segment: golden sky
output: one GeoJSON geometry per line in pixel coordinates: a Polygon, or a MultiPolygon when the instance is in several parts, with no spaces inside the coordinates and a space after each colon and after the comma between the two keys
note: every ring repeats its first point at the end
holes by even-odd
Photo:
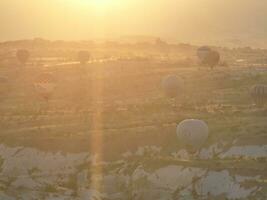
{"type": "Polygon", "coordinates": [[[202,42],[209,39],[231,38],[235,38],[239,36],[243,38],[249,37],[264,38],[267,33],[267,0],[0,0],[0,24],[1,28],[0,41],[7,40],[41,37],[48,39],[62,39],[73,40],[109,37],[118,37],[122,35],[147,35],[158,36],[178,41],[191,42],[202,42]]]}

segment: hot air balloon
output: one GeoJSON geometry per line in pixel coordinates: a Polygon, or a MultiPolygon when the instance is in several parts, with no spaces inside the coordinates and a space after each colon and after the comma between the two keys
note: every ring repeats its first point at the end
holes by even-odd
{"type": "Polygon", "coordinates": [[[175,98],[176,97],[180,94],[181,94],[182,87],[183,83],[182,79],[174,75],[171,75],[164,77],[162,81],[162,88],[165,95],[171,98],[175,98]]]}
{"type": "Polygon", "coordinates": [[[200,47],[197,51],[197,55],[199,59],[201,62],[202,63],[207,56],[208,54],[211,50],[210,48],[206,46],[204,46],[200,47]]]}
{"type": "Polygon", "coordinates": [[[186,119],[178,124],[176,133],[179,140],[182,144],[186,145],[187,149],[191,151],[195,151],[200,149],[206,141],[209,135],[209,130],[208,126],[204,121],[196,119],[186,119]]]}
{"type": "Polygon", "coordinates": [[[213,50],[209,52],[204,59],[202,63],[205,65],[209,66],[212,70],[217,64],[218,66],[218,64],[220,60],[220,55],[217,51],[213,51],[213,50]]]}
{"type": "Polygon", "coordinates": [[[56,86],[56,82],[55,79],[52,74],[48,73],[42,73],[35,79],[34,86],[35,91],[38,96],[47,101],[52,97],[54,91],[56,86]]]}
{"type": "Polygon", "coordinates": [[[259,84],[257,85],[256,85],[252,87],[250,92],[251,98],[252,98],[254,103],[259,107],[261,107],[265,105],[267,101],[267,85],[259,84]]]}
{"type": "Polygon", "coordinates": [[[78,54],[78,59],[81,64],[85,64],[89,61],[90,57],[90,55],[88,51],[79,51],[78,54]]]}
{"type": "Polygon", "coordinates": [[[30,55],[29,51],[24,49],[19,49],[21,50],[18,50],[16,54],[17,58],[19,61],[21,63],[25,65],[28,60],[30,56],[30,55]]]}

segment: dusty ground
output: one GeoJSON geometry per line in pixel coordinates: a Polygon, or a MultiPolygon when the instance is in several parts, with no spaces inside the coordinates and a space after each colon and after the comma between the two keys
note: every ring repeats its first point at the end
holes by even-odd
{"type": "MultiPolygon", "coordinates": [[[[209,125],[211,133],[209,144],[222,140],[231,141],[242,138],[251,138],[261,143],[266,127],[266,109],[253,106],[249,94],[249,89],[253,84],[267,82],[267,71],[259,72],[240,68],[220,69],[212,71],[204,69],[199,70],[194,68],[184,69],[169,68],[162,65],[155,66],[151,63],[141,63],[144,67],[120,69],[121,68],[109,69],[109,63],[104,64],[96,64],[89,66],[98,70],[89,70],[82,81],[78,81],[70,77],[74,72],[72,66],[58,68],[54,74],[58,79],[58,84],[52,99],[47,103],[36,96],[29,85],[30,79],[37,72],[25,73],[24,80],[28,81],[24,90],[21,86],[20,80],[11,86],[10,93],[1,99],[1,140],[11,144],[18,142],[22,144],[34,145],[38,148],[57,149],[62,142],[66,151],[81,150],[89,149],[86,140],[90,140],[90,135],[101,134],[106,148],[120,147],[124,151],[123,146],[116,143],[124,144],[126,148],[135,148],[139,145],[145,144],[150,145],[160,145],[166,148],[177,148],[178,142],[175,136],[175,126],[182,120],[188,118],[197,118],[205,120],[209,125]],[[184,83],[181,89],[181,95],[177,100],[169,99],[164,96],[160,88],[161,78],[170,73],[184,78],[184,83]],[[70,146],[66,144],[69,138],[71,142],[70,146]],[[47,146],[46,142],[52,145],[47,146]],[[129,140],[132,144],[127,144],[129,140]],[[38,139],[43,145],[39,144],[38,139]]],[[[80,73],[76,71],[77,77],[80,73]]],[[[123,65],[122,62],[116,65],[123,65]]]]}
{"type": "MultiPolygon", "coordinates": [[[[100,161],[115,163],[104,167],[109,172],[116,169],[131,170],[124,174],[135,174],[138,170],[151,171],[174,165],[194,170],[201,168],[205,169],[203,174],[207,173],[207,169],[220,172],[230,174],[254,177],[246,188],[255,186],[252,196],[264,199],[266,195],[266,151],[267,140],[266,129],[267,112],[266,108],[258,108],[253,105],[249,95],[249,89],[254,83],[267,83],[267,68],[256,68],[250,69],[243,67],[218,68],[212,71],[204,68],[189,67],[185,68],[177,68],[167,63],[155,63],[147,61],[138,62],[120,61],[107,61],[102,63],[92,63],[84,67],[74,64],[44,67],[40,69],[27,68],[16,74],[12,70],[4,69],[0,72],[16,79],[9,86],[9,92],[1,94],[0,117],[0,139],[5,148],[14,148],[18,147],[31,148],[35,151],[54,153],[60,152],[66,155],[87,152],[91,155],[98,154],[100,161]],[[177,123],[188,118],[198,118],[206,121],[210,129],[210,136],[204,148],[208,149],[213,145],[218,145],[218,153],[214,151],[209,159],[203,161],[199,157],[189,156],[189,161],[181,161],[184,155],[172,156],[174,152],[178,152],[183,148],[183,144],[177,140],[175,133],[177,123]],[[36,96],[31,87],[31,80],[41,71],[52,72],[57,80],[57,87],[52,98],[47,103],[36,96]],[[184,82],[181,88],[180,95],[175,101],[164,96],[160,88],[161,79],[168,74],[174,74],[183,78],[184,82]],[[234,146],[254,146],[263,146],[263,153],[258,156],[237,155],[220,156],[234,146]],[[115,162],[122,159],[127,162],[122,167],[115,162]],[[147,151],[143,149],[138,153],[145,146],[149,146],[147,151]],[[160,149],[149,150],[153,146],[160,149]]],[[[145,191],[140,192],[137,187],[143,184],[151,184],[142,181],[131,186],[139,195],[136,199],[158,199],[153,196],[145,196],[145,191]]],[[[206,196],[212,195],[224,199],[225,192],[216,192],[209,194],[200,190],[197,185],[191,192],[206,196]]],[[[228,198],[235,198],[229,194],[228,198]]],[[[130,198],[135,199],[132,193],[130,198]]],[[[210,173],[207,177],[215,175],[210,173]]],[[[198,198],[193,195],[191,199],[198,198]]],[[[176,190],[176,196],[180,193],[176,190]]],[[[243,193],[238,197],[242,198],[243,193]]],[[[160,175],[164,180],[164,175],[160,175]]]]}

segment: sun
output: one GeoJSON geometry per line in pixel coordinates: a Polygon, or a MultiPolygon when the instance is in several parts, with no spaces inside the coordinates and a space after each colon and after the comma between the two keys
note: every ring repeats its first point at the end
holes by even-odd
{"type": "Polygon", "coordinates": [[[100,9],[104,9],[112,6],[116,4],[116,1],[119,1],[117,0],[76,0],[76,2],[82,5],[86,5],[93,6],[95,8],[100,9]]]}
{"type": "Polygon", "coordinates": [[[108,16],[106,15],[112,16],[117,13],[121,10],[125,8],[126,4],[127,6],[130,0],[60,0],[63,1],[68,2],[68,4],[65,4],[71,9],[75,9],[76,13],[77,11],[77,16],[82,14],[78,14],[80,13],[86,13],[84,14],[89,15],[99,18],[104,17],[108,16]]]}
{"type": "Polygon", "coordinates": [[[114,4],[114,0],[113,1],[111,0],[91,0],[91,3],[96,6],[103,7],[110,6],[113,2],[114,4]]]}

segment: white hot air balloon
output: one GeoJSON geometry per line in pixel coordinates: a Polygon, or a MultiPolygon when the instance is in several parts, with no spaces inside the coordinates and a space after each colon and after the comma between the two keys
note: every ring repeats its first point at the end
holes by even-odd
{"type": "Polygon", "coordinates": [[[206,141],[209,135],[209,130],[208,126],[204,121],[195,119],[186,119],[178,124],[176,133],[179,140],[179,141],[187,147],[188,147],[188,150],[192,150],[195,151],[201,148],[206,141]]]}
{"type": "Polygon", "coordinates": [[[162,81],[162,88],[166,96],[171,97],[169,98],[174,98],[181,94],[181,91],[183,87],[183,80],[178,77],[174,75],[171,75],[164,77],[162,81]]]}

